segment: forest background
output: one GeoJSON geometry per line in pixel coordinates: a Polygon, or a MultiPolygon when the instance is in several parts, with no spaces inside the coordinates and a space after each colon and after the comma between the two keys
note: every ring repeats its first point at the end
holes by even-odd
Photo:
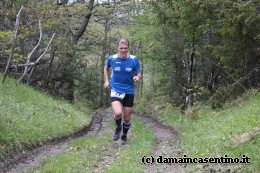
{"type": "MultiPolygon", "coordinates": [[[[259,1],[207,0],[209,1],[193,0],[182,1],[176,0],[154,1],[79,1],[59,0],[55,1],[47,0],[36,1],[26,0],[6,0],[0,2],[0,15],[1,21],[0,28],[0,68],[5,75],[9,74],[17,79],[17,83],[23,81],[47,93],[75,102],[79,101],[93,108],[105,107],[109,105],[108,98],[108,91],[103,90],[103,68],[108,55],[116,53],[116,41],[123,36],[130,40],[130,53],[136,55],[141,61],[144,76],[143,80],[137,87],[137,101],[141,104],[154,102],[158,100],[163,100],[182,109],[191,108],[196,101],[210,101],[212,108],[221,108],[226,100],[235,98],[240,94],[252,88],[259,88],[259,60],[260,52],[259,41],[260,37],[259,33],[259,1]]],[[[146,110],[141,105],[142,111],[146,110]]]]}
{"type": "MultiPolygon", "coordinates": [[[[259,30],[259,13],[260,5],[259,1],[203,0],[137,1],[85,1],[81,0],[75,1],[59,0],[55,1],[47,0],[5,0],[0,2],[0,68],[3,75],[2,86],[8,87],[6,79],[7,75],[15,79],[17,83],[23,82],[48,95],[67,100],[84,108],[105,108],[109,106],[109,90],[103,89],[103,68],[109,55],[116,53],[116,41],[123,36],[130,40],[130,52],[138,57],[142,66],[143,80],[136,85],[135,111],[148,114],[181,132],[182,147],[197,154],[208,154],[206,150],[209,145],[213,156],[216,156],[215,149],[234,135],[242,136],[246,133],[256,129],[259,135],[259,97],[250,97],[259,94],[260,63],[259,30]],[[249,108],[245,105],[233,109],[232,105],[239,105],[249,98],[254,98],[256,102],[249,102],[249,108]],[[231,116],[226,116],[225,111],[227,106],[231,106],[231,116]],[[224,137],[220,135],[218,143],[214,139],[223,131],[224,137]],[[195,148],[196,143],[200,148],[195,148]],[[201,133],[205,131],[207,136],[201,133]]],[[[256,170],[259,166],[259,157],[257,151],[259,138],[255,135],[249,143],[240,148],[235,156],[248,155],[256,162],[248,169],[256,170]]],[[[224,153],[233,152],[233,149],[225,150],[220,147],[224,153]]],[[[31,106],[38,104],[34,102],[31,106]]]]}

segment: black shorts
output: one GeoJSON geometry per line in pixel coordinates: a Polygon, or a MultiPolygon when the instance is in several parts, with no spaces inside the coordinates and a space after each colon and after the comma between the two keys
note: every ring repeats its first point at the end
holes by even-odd
{"type": "Polygon", "coordinates": [[[129,94],[125,94],[125,97],[122,99],[115,97],[110,97],[111,102],[116,101],[122,102],[121,103],[122,105],[126,107],[133,107],[134,103],[134,95],[129,94]]]}

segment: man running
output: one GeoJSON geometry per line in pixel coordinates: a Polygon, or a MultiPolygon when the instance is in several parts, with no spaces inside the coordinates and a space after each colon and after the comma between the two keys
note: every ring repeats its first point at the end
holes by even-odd
{"type": "Polygon", "coordinates": [[[114,112],[114,118],[116,126],[116,129],[113,135],[112,139],[116,141],[120,138],[120,134],[123,129],[123,133],[121,137],[121,143],[124,144],[127,142],[127,133],[130,127],[131,123],[131,114],[133,109],[134,97],[134,82],[139,82],[141,79],[141,71],[139,61],[137,57],[133,55],[128,55],[129,47],[129,40],[122,38],[118,42],[117,49],[119,54],[112,55],[108,58],[106,66],[104,68],[104,78],[105,82],[104,84],[104,88],[108,88],[110,84],[111,91],[110,98],[114,112]],[[110,68],[112,69],[110,83],[108,75],[110,68]],[[122,121],[122,114],[123,116],[123,124],[122,121]]]}

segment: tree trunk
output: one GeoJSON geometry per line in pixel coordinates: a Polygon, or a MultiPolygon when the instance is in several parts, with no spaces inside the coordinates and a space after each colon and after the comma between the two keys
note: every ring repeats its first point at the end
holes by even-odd
{"type": "Polygon", "coordinates": [[[89,21],[90,20],[92,11],[94,7],[94,0],[90,0],[88,6],[87,14],[84,17],[83,23],[82,24],[79,30],[74,34],[72,39],[73,39],[72,41],[74,45],[76,45],[78,41],[84,33],[85,32],[88,25],[89,21]]]}
{"type": "MultiPolygon", "coordinates": [[[[88,25],[89,21],[91,17],[92,11],[94,8],[94,2],[95,2],[94,0],[90,0],[88,5],[87,7],[87,11],[82,24],[80,28],[76,33],[72,35],[72,45],[76,46],[79,40],[85,32],[88,25]]],[[[73,92],[74,86],[74,80],[72,79],[71,78],[68,82],[70,86],[69,87],[69,91],[70,89],[68,99],[71,101],[75,100],[74,99],[74,90],[73,92]]]]}
{"type": "Polygon", "coordinates": [[[143,94],[144,82],[143,83],[144,77],[143,73],[144,71],[144,67],[142,55],[142,53],[140,50],[140,56],[141,70],[142,78],[143,78],[140,83],[140,96],[141,98],[143,94]]]}
{"type": "Polygon", "coordinates": [[[188,86],[188,96],[186,98],[186,102],[187,108],[189,108],[193,106],[193,79],[194,67],[195,51],[195,45],[194,36],[192,42],[191,47],[189,59],[189,69],[188,86]]]}
{"type": "Polygon", "coordinates": [[[11,62],[11,58],[12,59],[15,46],[17,38],[18,38],[18,34],[19,22],[20,15],[22,10],[23,10],[23,6],[22,5],[17,15],[16,19],[15,28],[15,32],[13,40],[12,45],[10,52],[10,53],[7,63],[5,70],[4,75],[2,82],[3,84],[5,80],[8,73],[11,62]]]}
{"type": "Polygon", "coordinates": [[[45,84],[45,88],[49,87],[48,86],[48,82],[51,71],[52,66],[55,55],[56,48],[53,48],[52,46],[50,53],[50,62],[46,76],[45,84]]]}
{"type": "Polygon", "coordinates": [[[104,80],[103,82],[104,76],[104,74],[103,69],[105,65],[106,56],[107,50],[107,35],[110,29],[109,22],[108,24],[109,20],[108,18],[107,18],[104,25],[104,37],[102,49],[101,66],[101,71],[102,77],[100,81],[100,87],[99,92],[100,90],[99,101],[99,107],[106,106],[106,99],[104,99],[104,91],[103,86],[104,80]]]}
{"type": "MultiPolygon", "coordinates": [[[[142,43],[143,42],[139,41],[137,47],[137,51],[135,52],[140,54],[140,57],[138,57],[141,65],[141,73],[142,79],[143,77],[143,67],[144,69],[143,62],[141,52],[141,47],[142,43]]],[[[138,83],[138,96],[141,97],[142,96],[143,86],[143,79],[138,83]]]]}

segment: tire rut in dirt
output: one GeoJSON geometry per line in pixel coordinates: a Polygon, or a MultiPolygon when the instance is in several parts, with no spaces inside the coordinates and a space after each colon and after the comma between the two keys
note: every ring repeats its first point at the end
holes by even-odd
{"type": "Polygon", "coordinates": [[[36,146],[38,147],[28,148],[22,149],[9,155],[9,156],[5,158],[3,162],[0,163],[0,172],[7,173],[25,172],[30,168],[36,167],[40,166],[40,163],[49,156],[55,156],[64,153],[71,151],[70,150],[67,144],[71,141],[85,136],[89,136],[96,135],[100,132],[102,125],[103,117],[97,113],[95,113],[97,112],[93,113],[91,124],[87,127],[71,135],[62,137],[55,139],[50,140],[52,141],[47,141],[43,144],[36,146]]]}
{"type": "Polygon", "coordinates": [[[145,173],[156,172],[161,172],[180,173],[185,172],[185,165],[170,163],[160,163],[156,162],[156,161],[160,161],[164,158],[178,158],[181,154],[182,153],[178,146],[179,141],[177,132],[175,130],[168,127],[149,117],[142,115],[137,115],[137,118],[141,119],[146,125],[148,125],[155,135],[156,139],[156,145],[153,152],[148,157],[152,156],[155,160],[154,164],[146,164],[145,167],[145,173]],[[157,159],[160,158],[162,159],[157,159]]]}
{"type": "Polygon", "coordinates": [[[109,127],[109,123],[114,115],[113,114],[112,112],[105,112],[103,116],[102,126],[99,134],[96,135],[99,136],[103,136],[101,135],[111,134],[111,142],[109,142],[107,146],[98,154],[102,156],[102,158],[97,165],[94,165],[94,169],[90,172],[93,173],[97,173],[95,172],[103,173],[105,168],[107,167],[109,168],[111,164],[115,161],[120,154],[121,146],[120,140],[117,141],[113,141],[112,138],[113,130],[109,127]]]}

